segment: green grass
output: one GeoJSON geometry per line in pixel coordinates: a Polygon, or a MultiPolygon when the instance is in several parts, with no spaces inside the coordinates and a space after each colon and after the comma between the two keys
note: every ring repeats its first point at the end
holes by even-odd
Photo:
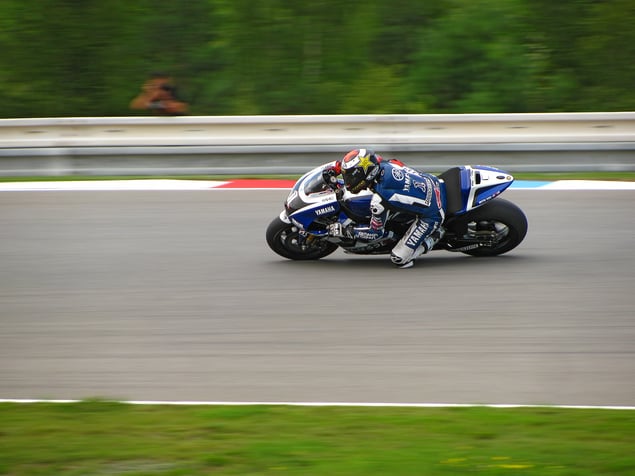
{"type": "MultiPolygon", "coordinates": [[[[170,179],[193,180],[216,180],[223,181],[232,179],[249,178],[274,179],[285,179],[296,180],[301,176],[299,175],[188,175],[182,176],[32,176],[0,177],[0,182],[58,181],[99,180],[121,180],[144,179],[170,179]]],[[[566,180],[599,180],[622,181],[635,181],[635,172],[601,172],[572,172],[514,173],[515,180],[538,180],[543,181],[566,180]]]]}
{"type": "Polygon", "coordinates": [[[586,476],[635,474],[635,411],[534,408],[496,409],[483,407],[435,409],[403,408],[254,406],[199,406],[137,405],[100,401],[86,401],[77,403],[0,404],[0,475],[54,475],[58,476],[101,475],[303,475],[389,476],[406,475],[549,475],[586,476]]]}

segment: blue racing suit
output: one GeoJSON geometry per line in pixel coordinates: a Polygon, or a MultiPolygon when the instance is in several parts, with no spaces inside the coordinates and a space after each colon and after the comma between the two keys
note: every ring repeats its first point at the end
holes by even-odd
{"type": "Polygon", "coordinates": [[[440,236],[439,230],[445,217],[444,212],[446,201],[439,179],[433,175],[419,172],[411,168],[382,160],[377,181],[371,188],[373,195],[371,201],[371,218],[369,226],[355,227],[351,230],[354,238],[365,241],[373,241],[383,238],[386,234],[385,226],[395,212],[409,212],[417,217],[401,239],[392,250],[391,259],[396,265],[402,265],[429,251],[434,245],[440,236]]]}

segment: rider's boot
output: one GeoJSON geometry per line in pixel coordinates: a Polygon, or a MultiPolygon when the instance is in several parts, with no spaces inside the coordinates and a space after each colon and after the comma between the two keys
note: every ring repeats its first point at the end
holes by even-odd
{"type": "Polygon", "coordinates": [[[417,249],[413,250],[402,243],[398,244],[392,251],[391,258],[392,263],[396,265],[397,268],[402,269],[410,268],[414,266],[414,260],[420,256],[432,250],[434,247],[445,234],[443,227],[440,227],[424,239],[417,249]]]}

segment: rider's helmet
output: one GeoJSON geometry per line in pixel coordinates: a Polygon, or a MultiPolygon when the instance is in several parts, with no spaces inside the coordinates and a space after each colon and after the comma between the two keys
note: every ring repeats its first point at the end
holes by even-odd
{"type": "Polygon", "coordinates": [[[369,187],[377,177],[380,170],[379,162],[379,158],[372,150],[362,148],[353,150],[347,153],[341,161],[341,171],[346,188],[353,193],[357,193],[369,187]]]}

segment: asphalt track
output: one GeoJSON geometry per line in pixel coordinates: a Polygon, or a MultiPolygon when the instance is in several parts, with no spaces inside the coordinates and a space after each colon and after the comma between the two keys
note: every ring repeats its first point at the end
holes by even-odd
{"type": "Polygon", "coordinates": [[[502,257],[481,259],[438,251],[421,259],[413,270],[393,270],[385,256],[365,258],[338,253],[318,262],[291,262],[272,253],[265,243],[264,232],[270,220],[278,214],[287,191],[213,191],[75,192],[25,192],[0,194],[0,398],[78,399],[95,397],[134,400],[305,402],[345,402],[606,405],[635,405],[635,224],[633,209],[635,191],[508,191],[504,195],[527,211],[529,234],[522,246],[502,257]]]}

